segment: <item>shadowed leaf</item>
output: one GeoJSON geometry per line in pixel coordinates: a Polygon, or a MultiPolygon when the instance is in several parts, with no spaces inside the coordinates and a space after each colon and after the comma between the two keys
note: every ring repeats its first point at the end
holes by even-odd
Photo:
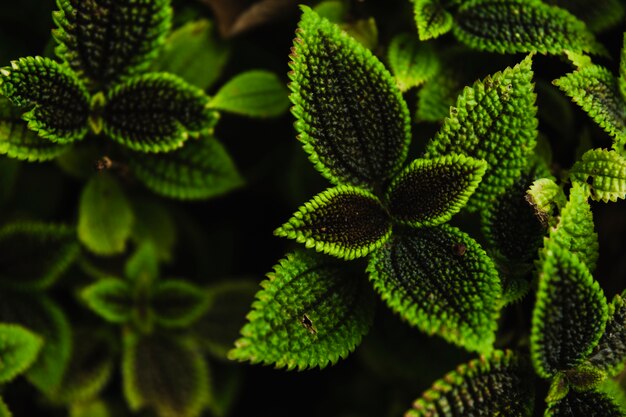
{"type": "Polygon", "coordinates": [[[604,333],[589,359],[591,364],[605,371],[611,376],[618,374],[623,370],[626,359],[626,303],[622,294],[614,297],[608,309],[608,319],[604,333]]]}
{"type": "Polygon", "coordinates": [[[549,405],[545,413],[545,417],[622,417],[626,415],[612,399],[606,394],[594,391],[578,392],[571,390],[564,398],[557,402],[549,405]]]}
{"type": "Polygon", "coordinates": [[[130,320],[134,304],[132,290],[129,284],[125,281],[115,278],[101,279],[95,283],[90,285],[81,291],[81,297],[92,311],[107,321],[115,323],[124,323],[130,320]]]}
{"type": "Polygon", "coordinates": [[[208,297],[206,291],[190,283],[180,280],[173,280],[161,280],[157,282],[152,293],[151,305],[155,313],[155,322],[164,327],[186,327],[190,325],[200,317],[206,310],[208,306],[208,297]]]}

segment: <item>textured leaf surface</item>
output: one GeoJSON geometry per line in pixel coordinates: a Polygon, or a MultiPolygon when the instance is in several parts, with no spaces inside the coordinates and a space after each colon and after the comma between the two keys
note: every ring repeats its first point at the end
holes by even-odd
{"type": "Polygon", "coordinates": [[[558,218],[560,211],[567,203],[567,199],[561,187],[550,178],[540,178],[532,183],[528,188],[526,195],[527,202],[532,205],[537,214],[545,224],[555,227],[559,220],[558,218]]]}
{"type": "Polygon", "coordinates": [[[9,324],[0,324],[0,383],[7,383],[26,370],[35,362],[43,344],[42,340],[39,336],[20,326],[9,324]]]}
{"type": "Polygon", "coordinates": [[[152,408],[159,417],[197,417],[208,402],[209,389],[210,383],[207,365],[195,343],[188,339],[156,334],[144,336],[126,334],[124,338],[124,346],[122,368],[124,391],[129,406],[133,410],[152,408]]]}
{"type": "Polygon", "coordinates": [[[398,222],[415,227],[426,226],[433,226],[447,222],[452,216],[462,209],[480,182],[487,168],[487,164],[483,161],[460,155],[452,155],[433,159],[418,159],[414,161],[393,180],[387,192],[388,207],[391,215],[398,222]]]}
{"type": "Polygon", "coordinates": [[[9,223],[0,229],[0,283],[7,286],[24,289],[40,289],[48,287],[64,274],[76,259],[79,254],[79,247],[74,230],[63,225],[25,222],[9,223]]]}
{"type": "Polygon", "coordinates": [[[531,353],[535,369],[538,375],[544,378],[550,378],[559,371],[568,370],[581,364],[588,356],[597,344],[604,331],[607,318],[607,303],[601,288],[593,278],[584,264],[573,254],[553,243],[548,243],[542,255],[536,303],[533,311],[531,337],[531,353]]]}
{"type": "Polygon", "coordinates": [[[216,113],[206,107],[209,99],[200,89],[187,83],[180,78],[168,73],[149,73],[130,78],[112,88],[107,92],[106,101],[102,116],[104,133],[117,142],[135,151],[144,152],[168,152],[181,147],[188,138],[211,133],[218,117],[216,113]]]}
{"type": "Polygon", "coordinates": [[[486,416],[526,417],[532,416],[534,398],[533,375],[528,363],[517,355],[510,351],[495,351],[489,355],[479,358],[462,365],[439,380],[413,404],[413,408],[406,413],[405,417],[441,417],[486,416]]]}
{"type": "Polygon", "coordinates": [[[553,404],[549,404],[544,417],[621,417],[626,415],[612,399],[606,394],[594,391],[578,392],[570,389],[570,393],[561,400],[553,404]]]}
{"type": "Polygon", "coordinates": [[[327,20],[321,18],[308,8],[304,10],[292,51],[290,97],[294,106],[292,111],[297,120],[295,126],[305,150],[318,170],[334,184],[346,183],[366,187],[373,187],[391,177],[401,166],[406,157],[411,136],[408,109],[391,75],[372,53],[327,20]]]}
{"type": "Polygon", "coordinates": [[[187,327],[201,316],[208,306],[208,297],[207,292],[190,283],[180,280],[161,280],[156,284],[152,295],[151,304],[155,312],[155,319],[156,323],[164,327],[187,327]]]}
{"type": "Polygon", "coordinates": [[[83,189],[80,200],[78,222],[78,236],[82,243],[91,251],[100,255],[111,255],[123,252],[126,246],[126,242],[131,233],[134,218],[131,206],[115,178],[106,173],[100,173],[93,177],[83,189]]]}
{"type": "Polygon", "coordinates": [[[81,297],[92,311],[108,321],[116,323],[123,323],[128,321],[131,317],[133,305],[133,299],[132,290],[129,284],[122,280],[113,278],[99,280],[99,281],[90,285],[81,291],[81,297]]]}
{"type": "Polygon", "coordinates": [[[586,23],[589,29],[595,32],[600,32],[619,24],[623,21],[625,10],[623,3],[618,0],[600,0],[591,2],[587,0],[545,0],[546,3],[558,6],[567,10],[586,23]]]}
{"type": "Polygon", "coordinates": [[[289,106],[288,91],[281,80],[272,72],[261,70],[251,70],[236,76],[224,85],[208,103],[211,108],[251,117],[274,117],[279,116],[285,112],[289,106]]]}
{"type": "Polygon", "coordinates": [[[467,86],[459,97],[455,108],[451,108],[449,116],[435,138],[426,147],[428,157],[453,153],[463,154],[486,161],[489,165],[481,183],[468,203],[468,209],[474,209],[492,202],[519,178],[536,144],[537,126],[535,99],[532,80],[531,55],[514,67],[506,69],[475,83],[471,88],[467,86]]]}
{"type": "Polygon", "coordinates": [[[56,49],[57,56],[68,63],[70,67],[84,78],[95,88],[101,88],[123,77],[146,69],[151,60],[155,57],[170,27],[171,13],[168,0],[116,0],[108,1],[86,0],[57,0],[59,10],[53,16],[58,28],[52,33],[59,44],[56,49]]]}
{"type": "Polygon", "coordinates": [[[137,153],[130,154],[130,166],[135,176],[151,190],[162,196],[186,200],[206,199],[224,194],[241,186],[243,181],[229,154],[220,142],[216,138],[202,136],[199,140],[188,141],[183,148],[166,154],[152,155],[145,155],[137,153]]]}
{"type": "Polygon", "coordinates": [[[47,58],[37,57],[27,57],[12,62],[10,67],[0,68],[0,94],[4,95],[15,105],[28,111],[21,116],[27,123],[29,129],[35,132],[41,137],[60,144],[64,144],[82,139],[86,134],[88,130],[87,120],[89,115],[90,97],[85,87],[69,69],[47,58]]]}
{"type": "Polygon", "coordinates": [[[616,145],[622,147],[626,144],[626,103],[620,92],[618,82],[612,73],[606,68],[596,65],[587,65],[552,82],[557,86],[578,105],[601,127],[608,133],[615,138],[616,145]]]}
{"type": "Polygon", "coordinates": [[[404,92],[414,87],[419,86],[432,77],[439,71],[441,65],[438,58],[430,44],[420,42],[418,37],[406,34],[400,34],[393,38],[389,46],[388,53],[388,59],[391,70],[395,77],[398,88],[404,92]]]}
{"type": "Polygon", "coordinates": [[[382,245],[391,236],[391,221],[377,197],[365,190],[349,186],[339,186],[327,190],[319,194],[300,208],[289,221],[275,231],[275,235],[293,239],[309,248],[345,259],[352,259],[365,256],[382,245]]]}
{"type": "Polygon", "coordinates": [[[417,25],[419,37],[422,41],[439,37],[452,29],[453,23],[453,17],[445,8],[440,0],[413,0],[414,4],[414,8],[415,20],[417,25]]]}
{"type": "Polygon", "coordinates": [[[604,333],[593,353],[589,360],[591,364],[605,371],[612,376],[617,374],[623,370],[626,359],[626,303],[622,294],[614,297],[608,309],[608,319],[604,333]]]}
{"type": "Polygon", "coordinates": [[[491,350],[495,337],[501,291],[500,283],[494,264],[481,247],[468,235],[453,227],[443,225],[438,227],[396,231],[388,242],[371,256],[368,267],[370,279],[386,303],[412,325],[429,334],[437,334],[450,342],[470,350],[483,352],[491,350]]]}
{"type": "Polygon", "coordinates": [[[242,361],[247,360],[253,363],[273,364],[278,368],[282,367],[304,369],[318,366],[322,368],[347,356],[360,342],[372,323],[375,304],[373,295],[366,280],[361,276],[348,273],[345,263],[310,251],[292,253],[280,262],[261,285],[263,289],[257,293],[256,300],[252,305],[252,310],[247,317],[249,321],[241,330],[242,337],[235,343],[235,347],[229,354],[229,358],[242,361]]]}
{"type": "Polygon", "coordinates": [[[626,198],[626,159],[615,151],[611,151],[604,149],[593,149],[586,152],[581,158],[572,168],[570,172],[570,177],[572,181],[578,181],[582,183],[586,183],[589,187],[592,200],[607,202],[626,198]]]}
{"type": "Polygon", "coordinates": [[[534,52],[553,54],[559,54],[567,50],[578,52],[606,53],[604,47],[598,43],[582,21],[563,9],[548,5],[538,0],[472,0],[463,2],[455,16],[454,34],[462,42],[475,49],[501,53],[534,52]]]}

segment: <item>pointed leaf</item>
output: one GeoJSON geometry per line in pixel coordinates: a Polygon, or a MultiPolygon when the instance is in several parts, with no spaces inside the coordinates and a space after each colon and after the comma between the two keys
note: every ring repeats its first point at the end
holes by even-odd
{"type": "Polygon", "coordinates": [[[626,159],[617,152],[612,150],[600,149],[591,149],[584,154],[581,158],[572,168],[569,174],[572,181],[577,181],[588,184],[592,200],[607,202],[626,198],[626,159]]]}
{"type": "Polygon", "coordinates": [[[193,200],[206,199],[219,196],[240,187],[243,181],[229,154],[223,146],[217,139],[210,137],[203,137],[193,141],[188,141],[182,149],[165,154],[153,155],[145,155],[137,153],[130,154],[130,166],[135,176],[151,190],[162,196],[186,200],[193,200]]]}
{"type": "Polygon", "coordinates": [[[99,255],[111,255],[123,252],[126,246],[126,242],[132,232],[133,216],[132,207],[114,177],[107,173],[99,173],[90,180],[81,193],[78,223],[78,236],[82,243],[91,251],[99,255]]]}
{"type": "Polygon", "coordinates": [[[597,65],[587,65],[552,82],[557,86],[578,105],[601,127],[615,139],[615,146],[621,149],[626,143],[626,103],[620,92],[617,80],[609,70],[597,65]]]}
{"type": "Polygon", "coordinates": [[[60,10],[52,15],[58,27],[53,34],[58,43],[56,54],[95,88],[102,88],[125,76],[143,71],[155,57],[169,30],[172,12],[168,0],[136,1],[132,0],[95,1],[75,0],[56,0],[60,10]]]}
{"type": "Polygon", "coordinates": [[[132,290],[129,284],[122,280],[115,278],[103,279],[85,288],[81,291],[81,297],[92,311],[107,321],[115,323],[124,323],[130,320],[134,303],[133,298],[132,290]]]}
{"type": "Polygon", "coordinates": [[[546,3],[558,6],[567,10],[586,23],[587,27],[594,32],[601,32],[619,24],[623,21],[625,10],[623,3],[618,0],[600,0],[591,2],[587,0],[545,0],[546,3]]]}
{"type": "Polygon", "coordinates": [[[292,111],[297,120],[295,125],[305,149],[316,168],[334,184],[346,183],[358,186],[372,188],[388,179],[399,170],[406,157],[411,136],[408,109],[391,75],[371,52],[327,20],[320,17],[310,9],[303,7],[303,13],[292,52],[290,67],[292,111]]]}
{"type": "Polygon", "coordinates": [[[159,417],[197,417],[208,402],[209,388],[210,383],[207,364],[196,345],[191,339],[156,334],[143,336],[128,333],[124,337],[124,347],[122,363],[122,372],[125,397],[131,409],[135,411],[146,408],[152,408],[159,417]]]}
{"type": "Polygon", "coordinates": [[[406,413],[405,417],[444,417],[467,416],[486,416],[531,417],[534,400],[533,373],[527,362],[511,351],[494,351],[490,355],[481,357],[462,365],[439,380],[413,404],[413,408],[406,413]]]}
{"type": "Polygon", "coordinates": [[[0,324],[0,383],[7,383],[26,370],[34,363],[37,358],[43,344],[43,340],[39,336],[20,326],[9,324],[0,324]]]}
{"type": "Polygon", "coordinates": [[[347,269],[347,265],[336,260],[310,251],[290,253],[278,264],[261,285],[263,289],[257,293],[256,300],[252,305],[252,310],[247,317],[249,321],[241,330],[242,337],[235,343],[235,348],[229,352],[229,359],[255,363],[274,364],[276,368],[301,369],[316,367],[324,367],[346,357],[360,342],[372,323],[375,304],[373,295],[366,281],[358,274],[353,274],[347,269]]]}
{"type": "Polygon", "coordinates": [[[453,17],[444,7],[441,0],[413,0],[415,19],[417,26],[419,37],[422,41],[436,38],[446,33],[452,29],[453,23],[453,17]]]}
{"type": "Polygon", "coordinates": [[[604,333],[592,355],[588,360],[591,364],[605,371],[611,376],[615,376],[623,370],[626,359],[626,303],[624,299],[625,293],[614,297],[608,309],[608,319],[604,333]]]}
{"type": "Polygon", "coordinates": [[[622,417],[626,415],[612,399],[606,394],[594,391],[578,392],[570,390],[567,396],[555,403],[549,404],[544,416],[547,417],[622,417]]]}
{"type": "Polygon", "coordinates": [[[488,51],[502,53],[537,52],[545,54],[561,54],[566,50],[606,54],[604,47],[596,41],[593,35],[586,27],[584,23],[564,9],[548,5],[538,0],[472,0],[463,2],[455,16],[454,34],[462,42],[473,48],[488,51]]]}
{"type": "Polygon", "coordinates": [[[28,222],[9,223],[0,229],[0,283],[5,286],[23,289],[44,289],[51,285],[67,271],[79,255],[80,248],[76,239],[75,230],[63,225],[28,222]]]}
{"type": "Polygon", "coordinates": [[[427,146],[427,156],[431,157],[453,153],[463,154],[478,159],[484,159],[489,165],[481,183],[468,203],[468,208],[474,210],[494,201],[518,180],[532,153],[536,143],[537,129],[535,98],[532,81],[531,56],[527,56],[520,64],[476,82],[471,88],[467,87],[458,99],[456,108],[450,108],[450,115],[436,136],[427,146]]]}
{"type": "Polygon", "coordinates": [[[209,107],[214,109],[246,116],[263,118],[280,116],[289,108],[288,91],[284,84],[274,73],[263,70],[251,70],[238,75],[227,82],[216,94],[209,103],[209,107]]]}
{"type": "Polygon", "coordinates": [[[433,226],[447,222],[456,213],[461,210],[479,184],[487,168],[487,164],[483,161],[460,155],[451,155],[432,159],[419,159],[415,160],[394,178],[388,189],[386,198],[391,216],[399,223],[409,225],[413,227],[433,226]]]}
{"type": "Polygon", "coordinates": [[[441,65],[438,58],[430,44],[421,42],[416,36],[405,34],[400,34],[393,38],[389,46],[388,55],[388,59],[390,67],[395,77],[398,88],[404,92],[414,87],[419,86],[439,72],[441,65]]]}
{"type": "Polygon", "coordinates": [[[500,283],[494,264],[481,247],[468,235],[453,227],[443,225],[438,227],[395,231],[391,239],[371,256],[367,270],[375,288],[389,307],[412,325],[429,334],[436,334],[448,341],[469,350],[483,352],[491,350],[495,338],[496,322],[499,315],[501,290],[500,283]]]}
{"type": "Polygon", "coordinates": [[[601,288],[591,275],[586,266],[572,253],[549,241],[543,251],[540,269],[536,303],[533,311],[531,337],[531,353],[534,366],[538,375],[544,378],[550,378],[559,371],[566,371],[581,364],[589,355],[597,344],[604,331],[607,318],[607,303],[601,288]]]}
{"type": "Polygon", "coordinates": [[[113,140],[135,151],[150,153],[167,152],[180,148],[189,137],[197,138],[201,135],[211,133],[218,117],[215,112],[207,108],[208,98],[200,89],[187,83],[180,78],[168,73],[149,73],[130,78],[108,90],[102,116],[103,132],[113,140]]]}
{"type": "Polygon", "coordinates": [[[378,198],[369,192],[355,187],[347,186],[338,186],[327,190],[319,194],[300,208],[289,221],[275,231],[275,235],[292,239],[318,251],[348,260],[365,256],[382,245],[391,236],[391,221],[378,198]]]}
{"type": "Polygon", "coordinates": [[[207,292],[188,282],[180,280],[160,280],[156,285],[152,294],[151,303],[155,313],[155,322],[164,327],[186,327],[190,325],[200,317],[206,310],[208,306],[208,297],[207,292]]]}
{"type": "Polygon", "coordinates": [[[41,137],[60,144],[66,144],[83,138],[88,130],[88,120],[90,108],[90,97],[85,87],[69,69],[47,58],[37,57],[27,57],[12,62],[10,67],[0,68],[0,94],[4,95],[15,105],[30,111],[23,114],[22,118],[26,121],[29,129],[35,132],[41,137]]]}

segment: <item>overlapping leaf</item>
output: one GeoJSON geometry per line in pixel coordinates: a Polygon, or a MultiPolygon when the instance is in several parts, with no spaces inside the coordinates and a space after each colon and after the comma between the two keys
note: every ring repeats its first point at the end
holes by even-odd
{"type": "Polygon", "coordinates": [[[297,120],[295,125],[305,150],[318,170],[334,184],[346,183],[369,188],[379,185],[392,176],[401,166],[406,157],[410,140],[410,121],[407,107],[391,75],[372,53],[337,27],[308,8],[304,8],[292,51],[290,67],[292,111],[297,120]]]}
{"type": "Polygon", "coordinates": [[[490,355],[479,358],[462,365],[439,380],[414,403],[412,408],[404,416],[409,417],[446,417],[469,416],[488,416],[531,417],[534,401],[534,392],[532,371],[527,361],[510,351],[494,351],[490,355]]]}
{"type": "Polygon", "coordinates": [[[527,189],[526,198],[528,203],[532,205],[536,213],[546,225],[555,226],[558,222],[561,209],[567,204],[567,199],[561,187],[550,178],[540,178],[532,183],[527,189]]]}
{"type": "Polygon", "coordinates": [[[626,160],[617,152],[604,149],[593,149],[586,152],[581,158],[572,168],[569,174],[572,181],[577,181],[588,184],[592,200],[607,202],[626,198],[626,160]]]}
{"type": "Polygon", "coordinates": [[[433,76],[417,93],[418,98],[416,116],[417,121],[439,122],[445,119],[450,113],[450,107],[455,105],[459,91],[462,87],[456,73],[447,68],[433,76]]]}
{"type": "Polygon", "coordinates": [[[291,253],[275,267],[275,272],[268,274],[269,280],[264,281],[248,316],[249,321],[241,330],[242,337],[235,343],[235,347],[229,354],[229,359],[274,365],[278,368],[282,367],[303,369],[315,367],[324,367],[346,357],[359,343],[371,324],[375,307],[373,294],[363,277],[351,274],[340,261],[310,251],[291,253]]]}
{"type": "Polygon", "coordinates": [[[362,189],[350,186],[339,186],[327,190],[319,194],[300,208],[289,221],[275,231],[275,235],[293,239],[309,248],[345,259],[352,259],[365,256],[382,245],[391,236],[391,221],[380,201],[371,193],[362,189]]]}
{"type": "Polygon", "coordinates": [[[615,296],[608,308],[608,319],[604,333],[592,355],[588,360],[591,364],[605,371],[612,376],[622,371],[626,360],[626,303],[624,300],[624,294],[615,296]]]}
{"type": "Polygon", "coordinates": [[[43,344],[43,340],[37,335],[21,326],[9,324],[0,324],[0,383],[7,383],[26,370],[35,362],[43,344]]]}
{"type": "Polygon", "coordinates": [[[390,67],[395,77],[398,88],[403,92],[415,87],[419,86],[439,72],[440,66],[441,65],[438,58],[430,44],[421,42],[416,36],[405,34],[400,34],[393,38],[389,46],[388,53],[388,59],[390,67]]]}
{"type": "Polygon", "coordinates": [[[558,6],[567,10],[580,19],[585,22],[589,29],[595,32],[600,32],[620,24],[624,18],[625,10],[623,3],[618,0],[600,0],[591,2],[586,0],[545,0],[546,3],[558,6]]]}
{"type": "Polygon", "coordinates": [[[157,283],[151,295],[151,305],[155,313],[155,322],[164,327],[184,327],[188,326],[196,320],[204,313],[208,306],[208,297],[207,292],[190,283],[180,280],[162,280],[157,283]]]}
{"type": "Polygon", "coordinates": [[[594,391],[578,392],[571,390],[564,398],[557,402],[549,405],[545,413],[545,417],[622,417],[626,415],[612,399],[606,394],[594,391]]]}
{"type": "Polygon", "coordinates": [[[454,22],[452,14],[446,10],[442,1],[438,0],[413,0],[415,19],[417,25],[419,37],[422,41],[438,37],[446,33],[451,30],[454,22]]]}
{"type": "Polygon", "coordinates": [[[500,282],[494,264],[481,247],[468,235],[453,227],[443,225],[438,227],[395,231],[391,239],[371,256],[368,267],[370,279],[386,303],[412,325],[429,334],[436,334],[453,343],[470,350],[483,352],[491,350],[495,338],[496,322],[499,314],[501,290],[500,282]]]}

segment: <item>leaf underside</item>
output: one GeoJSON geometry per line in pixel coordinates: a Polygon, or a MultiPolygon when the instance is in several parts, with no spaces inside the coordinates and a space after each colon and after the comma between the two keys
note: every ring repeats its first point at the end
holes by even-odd
{"type": "Polygon", "coordinates": [[[528,417],[532,414],[534,399],[533,377],[531,368],[527,362],[511,351],[495,351],[489,355],[462,365],[439,380],[414,403],[412,408],[404,416],[409,417],[441,417],[486,416],[528,417]]]}
{"type": "Polygon", "coordinates": [[[594,391],[578,392],[570,390],[568,394],[561,400],[553,404],[549,404],[544,417],[622,417],[626,415],[614,401],[606,394],[594,391]]]}
{"type": "Polygon", "coordinates": [[[454,22],[453,17],[445,8],[440,0],[413,0],[414,4],[414,14],[420,40],[424,41],[430,39],[436,38],[446,33],[451,30],[454,22]]]}
{"type": "Polygon", "coordinates": [[[623,295],[616,295],[609,307],[609,316],[604,333],[592,355],[589,359],[589,362],[596,367],[605,371],[611,376],[618,374],[623,370],[626,359],[626,304],[623,295]]]}
{"type": "Polygon", "coordinates": [[[375,299],[366,280],[361,276],[347,271],[346,264],[329,257],[309,251],[300,251],[288,255],[275,268],[274,273],[268,274],[269,280],[264,281],[250,312],[247,317],[249,321],[241,330],[242,337],[235,343],[235,348],[228,353],[230,359],[255,363],[272,364],[277,368],[302,369],[317,367],[323,368],[329,364],[334,364],[354,350],[371,325],[375,306],[375,299]]]}
{"type": "Polygon", "coordinates": [[[308,247],[344,259],[352,259],[362,257],[381,246],[391,236],[391,221],[380,202],[374,195],[365,190],[349,186],[339,186],[327,190],[319,194],[299,209],[288,222],[275,231],[275,235],[292,239],[304,244],[308,247]]]}
{"type": "Polygon", "coordinates": [[[304,12],[297,33],[292,52],[290,66],[292,112],[297,120],[295,126],[306,151],[317,169],[334,184],[346,183],[371,189],[392,176],[401,166],[406,157],[411,136],[408,109],[391,75],[371,52],[327,20],[320,17],[308,8],[303,8],[304,12]]]}
{"type": "Polygon", "coordinates": [[[389,307],[412,325],[429,334],[437,334],[450,342],[472,351],[482,352],[491,350],[495,337],[501,292],[500,282],[494,264],[479,245],[468,235],[453,227],[444,225],[430,228],[396,230],[388,242],[371,256],[368,267],[369,276],[375,287],[389,307]]]}
{"type": "Polygon", "coordinates": [[[592,200],[607,202],[626,198],[626,159],[617,152],[604,149],[593,149],[586,152],[581,158],[572,168],[569,173],[572,181],[577,181],[588,184],[592,200]]]}
{"type": "Polygon", "coordinates": [[[43,343],[40,337],[28,330],[18,325],[6,324],[0,324],[0,383],[6,383],[12,380],[31,366],[37,358],[43,343]]]}

